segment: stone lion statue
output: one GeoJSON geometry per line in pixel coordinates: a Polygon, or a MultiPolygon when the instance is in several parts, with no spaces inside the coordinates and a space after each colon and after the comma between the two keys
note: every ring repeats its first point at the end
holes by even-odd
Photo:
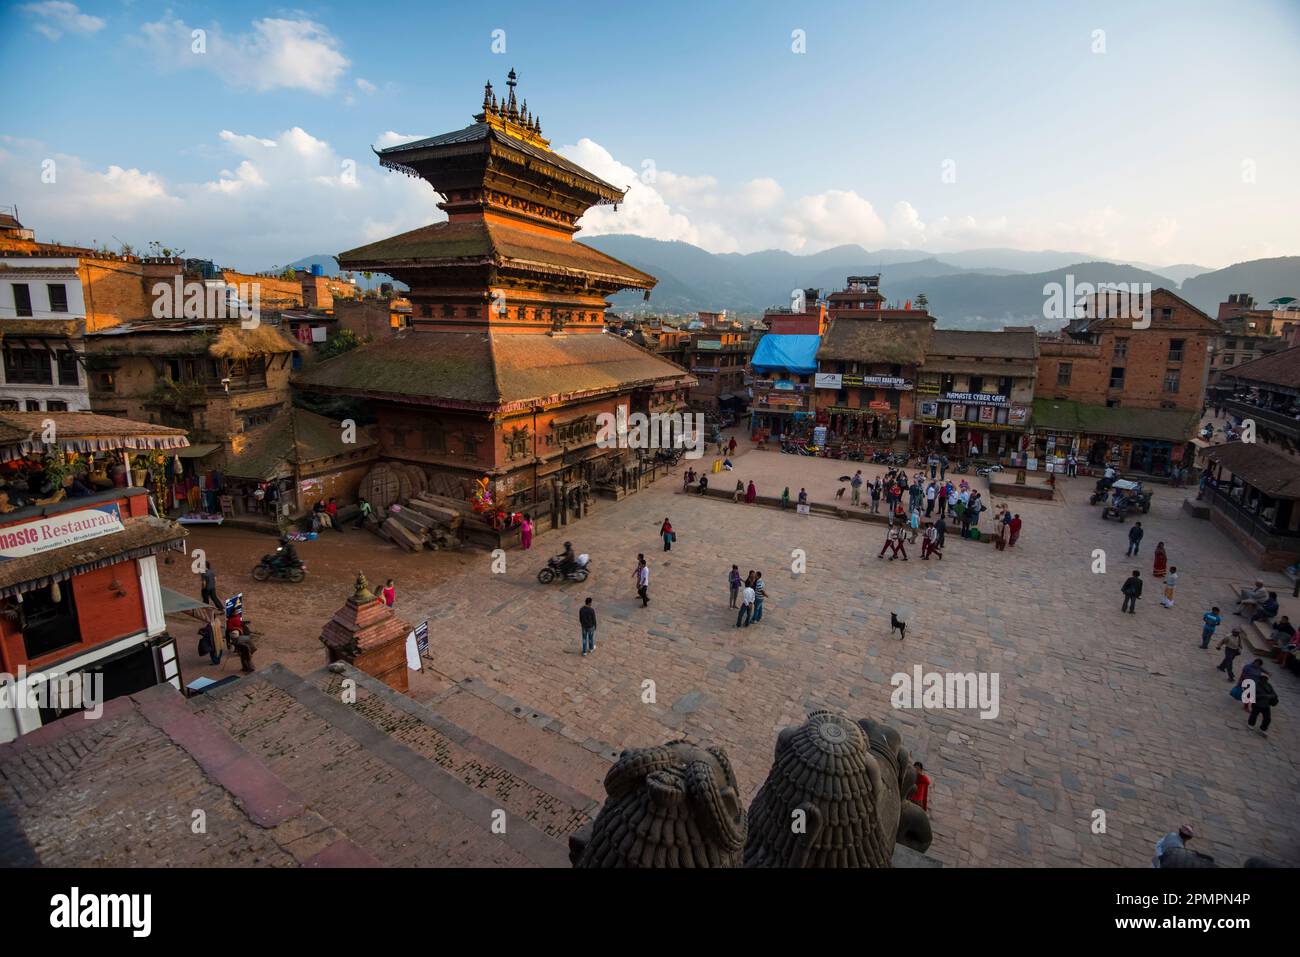
{"type": "Polygon", "coordinates": [[[740,867],[747,830],[747,819],[731,766],[722,748],[701,748],[683,741],[674,741],[658,747],[625,750],[604,779],[607,798],[595,820],[569,837],[570,859],[576,868],[622,867],[679,868],[683,867],[740,867]]]}
{"type": "Polygon", "coordinates": [[[778,737],[773,765],[750,809],[750,827],[744,851],[745,867],[889,867],[897,840],[922,852],[930,845],[930,825],[922,809],[905,801],[915,782],[915,772],[896,730],[870,721],[855,722],[840,713],[822,710],[811,713],[802,726],[784,729],[778,737]]]}

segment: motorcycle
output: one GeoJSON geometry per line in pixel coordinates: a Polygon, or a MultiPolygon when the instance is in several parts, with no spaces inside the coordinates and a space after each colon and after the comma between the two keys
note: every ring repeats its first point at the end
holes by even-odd
{"type": "Polygon", "coordinates": [[[269,554],[263,556],[260,562],[252,571],[252,577],[260,583],[269,579],[286,580],[296,584],[304,580],[306,573],[306,564],[300,560],[292,563],[286,563],[277,554],[269,554]]]}
{"type": "Polygon", "coordinates": [[[998,473],[1003,471],[1003,467],[999,464],[990,464],[992,465],[982,466],[977,469],[977,474],[981,476],[986,477],[994,473],[998,473]]]}
{"type": "Polygon", "coordinates": [[[546,585],[558,580],[585,581],[590,573],[590,561],[588,555],[583,554],[576,557],[574,570],[565,575],[560,571],[561,562],[559,558],[549,558],[547,566],[539,571],[537,576],[539,583],[546,585]]]}
{"type": "Polygon", "coordinates": [[[968,463],[964,462],[953,466],[950,470],[960,474],[968,473],[970,467],[968,463]]]}

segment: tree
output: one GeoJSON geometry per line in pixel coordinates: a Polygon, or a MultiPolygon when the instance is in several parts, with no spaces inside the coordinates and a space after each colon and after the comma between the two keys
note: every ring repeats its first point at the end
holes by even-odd
{"type": "Polygon", "coordinates": [[[919,293],[915,300],[915,304],[918,308],[923,309],[928,305],[928,300],[924,293],[919,293]]]}
{"type": "Polygon", "coordinates": [[[362,344],[362,340],[350,329],[340,329],[320,348],[319,355],[321,359],[329,359],[348,352],[362,344]]]}

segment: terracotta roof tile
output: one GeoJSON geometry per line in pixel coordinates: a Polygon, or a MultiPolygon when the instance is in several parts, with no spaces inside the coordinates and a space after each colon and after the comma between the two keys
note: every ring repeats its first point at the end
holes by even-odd
{"type": "Polygon", "coordinates": [[[1211,447],[1206,453],[1208,457],[1264,494],[1273,497],[1300,499],[1300,460],[1291,455],[1285,455],[1259,443],[1232,442],[1211,447]]]}
{"type": "Polygon", "coordinates": [[[932,333],[932,320],[921,316],[916,319],[882,320],[839,316],[832,321],[817,355],[818,360],[830,360],[913,365],[923,363],[932,333]]]}
{"type": "Polygon", "coordinates": [[[1262,383],[1300,390],[1300,345],[1235,366],[1223,369],[1219,372],[1220,378],[1262,383]]]}

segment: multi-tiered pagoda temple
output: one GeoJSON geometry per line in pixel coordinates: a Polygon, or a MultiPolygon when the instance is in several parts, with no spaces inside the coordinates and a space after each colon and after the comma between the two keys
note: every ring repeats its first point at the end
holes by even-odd
{"type": "Polygon", "coordinates": [[[508,96],[499,99],[487,83],[481,111],[465,129],[378,151],[381,165],[426,180],[441,197],[446,220],[346,252],[337,257],[345,269],[386,273],[410,286],[411,329],[315,366],[297,380],[307,390],[371,399],[377,414],[383,455],[467,481],[489,476],[501,503],[568,519],[583,489],[626,482],[627,453],[596,447],[598,414],[684,411],[687,392],[694,380],[680,367],[604,329],[605,298],[623,289],[651,289],[656,279],[573,239],[581,215],[592,206],[619,203],[625,192],[553,152],[536,117],[515,97],[516,74],[510,71],[508,96]]]}

